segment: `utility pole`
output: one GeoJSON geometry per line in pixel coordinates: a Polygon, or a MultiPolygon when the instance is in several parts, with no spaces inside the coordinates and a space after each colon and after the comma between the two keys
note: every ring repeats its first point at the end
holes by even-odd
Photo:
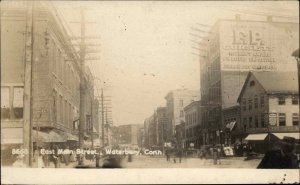
{"type": "MultiPolygon", "coordinates": [[[[80,113],[79,132],[79,145],[80,149],[83,149],[84,141],[85,121],[85,117],[86,93],[86,84],[84,75],[85,67],[85,52],[86,48],[85,43],[85,21],[84,10],[82,6],[80,10],[81,15],[81,19],[80,23],[81,27],[81,33],[80,52],[80,63],[81,67],[80,72],[80,113]]],[[[80,159],[79,161],[79,165],[83,165],[83,159],[80,159]]]]}
{"type": "Polygon", "coordinates": [[[104,137],[104,99],[103,88],[101,88],[101,108],[102,118],[101,116],[102,120],[101,118],[102,122],[102,145],[104,148],[105,143],[104,140],[105,142],[104,137]]]}
{"type": "Polygon", "coordinates": [[[28,152],[25,156],[25,163],[28,167],[32,167],[33,146],[32,145],[32,67],[34,55],[34,1],[29,1],[28,3],[26,19],[26,37],[25,56],[26,54],[25,61],[25,69],[24,92],[24,116],[23,137],[24,149],[28,152]]]}

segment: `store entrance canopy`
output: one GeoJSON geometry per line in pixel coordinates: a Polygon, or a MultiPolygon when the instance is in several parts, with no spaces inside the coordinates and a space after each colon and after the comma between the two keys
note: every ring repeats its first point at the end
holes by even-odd
{"type": "Polygon", "coordinates": [[[39,131],[33,130],[32,135],[34,143],[35,142],[65,142],[66,140],[64,138],[54,131],[46,132],[39,131]]]}
{"type": "Polygon", "coordinates": [[[300,133],[271,133],[280,139],[282,139],[286,136],[287,137],[292,137],[298,140],[300,139],[300,133]]]}
{"type": "Polygon", "coordinates": [[[245,139],[245,140],[250,141],[262,141],[266,139],[264,138],[266,138],[268,134],[266,133],[262,134],[249,134],[245,139]]]}

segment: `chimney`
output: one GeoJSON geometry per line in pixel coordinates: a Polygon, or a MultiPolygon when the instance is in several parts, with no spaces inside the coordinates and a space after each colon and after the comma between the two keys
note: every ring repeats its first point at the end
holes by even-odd
{"type": "Polygon", "coordinates": [[[241,18],[240,14],[236,14],[235,17],[236,20],[239,21],[241,20],[241,18]]]}

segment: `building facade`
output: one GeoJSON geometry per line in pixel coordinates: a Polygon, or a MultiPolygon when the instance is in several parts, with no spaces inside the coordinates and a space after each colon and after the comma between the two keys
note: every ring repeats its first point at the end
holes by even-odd
{"type": "MultiPolygon", "coordinates": [[[[237,126],[237,134],[244,133],[248,135],[246,139],[249,137],[253,137],[257,134],[266,133],[264,134],[271,133],[281,139],[284,136],[289,136],[299,138],[299,108],[298,85],[297,73],[285,72],[250,72],[248,75],[239,97],[238,100],[241,108],[240,112],[241,118],[241,122],[237,126]]],[[[261,139],[265,138],[257,138],[258,142],[261,139]]]]}
{"type": "Polygon", "coordinates": [[[178,89],[179,90],[174,90],[169,92],[165,97],[166,101],[166,114],[168,122],[167,131],[167,140],[171,142],[174,138],[175,134],[175,126],[180,124],[183,122],[185,122],[184,107],[194,101],[198,101],[200,98],[200,92],[196,90],[178,89]]]}
{"type": "Polygon", "coordinates": [[[286,22],[274,22],[270,16],[266,21],[257,21],[241,20],[238,15],[235,20],[218,20],[216,24],[211,28],[210,34],[201,44],[206,49],[203,53],[200,63],[201,83],[201,100],[203,108],[203,115],[206,126],[203,130],[205,133],[206,141],[211,144],[220,142],[220,134],[217,134],[225,127],[225,122],[222,110],[237,105],[237,99],[249,71],[294,71],[297,69],[295,59],[291,56],[291,52],[300,47],[298,41],[299,37],[299,24],[286,22]]]}
{"type": "Polygon", "coordinates": [[[189,147],[196,148],[200,148],[201,145],[203,145],[203,136],[201,132],[202,125],[201,118],[201,102],[199,101],[195,101],[184,107],[185,121],[185,136],[184,147],[187,148],[191,148],[189,147]]]}
{"type": "MultiPolygon", "coordinates": [[[[5,145],[1,149],[5,150],[11,146],[18,144],[18,147],[24,147],[24,141],[33,143],[32,149],[36,149],[38,146],[53,148],[54,142],[61,147],[74,147],[78,145],[80,98],[80,62],[78,54],[70,41],[70,37],[61,21],[58,13],[53,5],[48,2],[6,2],[1,3],[1,45],[3,46],[1,52],[1,143],[5,145]],[[31,125],[30,130],[26,130],[25,123],[31,125]],[[31,81],[31,87],[24,85],[31,81]],[[28,58],[29,52],[33,58],[28,58]],[[27,92],[30,92],[30,99],[28,96],[27,92]],[[29,69],[32,73],[26,73],[29,69]],[[27,41],[32,38],[31,42],[27,41]],[[30,30],[25,28],[33,28],[30,30]]],[[[94,99],[93,94],[93,82],[90,74],[84,76],[88,82],[90,87],[87,91],[88,96],[85,98],[90,98],[90,102],[94,99]]],[[[85,107],[91,107],[86,113],[87,120],[84,124],[84,128],[85,135],[90,129],[88,123],[88,114],[91,117],[92,106],[90,104],[85,107]]],[[[10,159],[10,156],[3,156],[2,159],[10,159]]]]}

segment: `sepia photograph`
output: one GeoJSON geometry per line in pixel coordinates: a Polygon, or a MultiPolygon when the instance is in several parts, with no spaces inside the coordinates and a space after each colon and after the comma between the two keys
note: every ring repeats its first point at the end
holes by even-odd
{"type": "Polygon", "coordinates": [[[299,83],[300,75],[299,46],[299,1],[132,1],[70,0],[66,1],[2,0],[0,4],[1,14],[1,167],[3,171],[1,178],[6,184],[33,183],[44,184],[59,183],[54,179],[64,179],[70,183],[119,183],[231,183],[299,183],[300,155],[299,83]],[[92,178],[87,176],[99,177],[98,181],[92,178]]]}

